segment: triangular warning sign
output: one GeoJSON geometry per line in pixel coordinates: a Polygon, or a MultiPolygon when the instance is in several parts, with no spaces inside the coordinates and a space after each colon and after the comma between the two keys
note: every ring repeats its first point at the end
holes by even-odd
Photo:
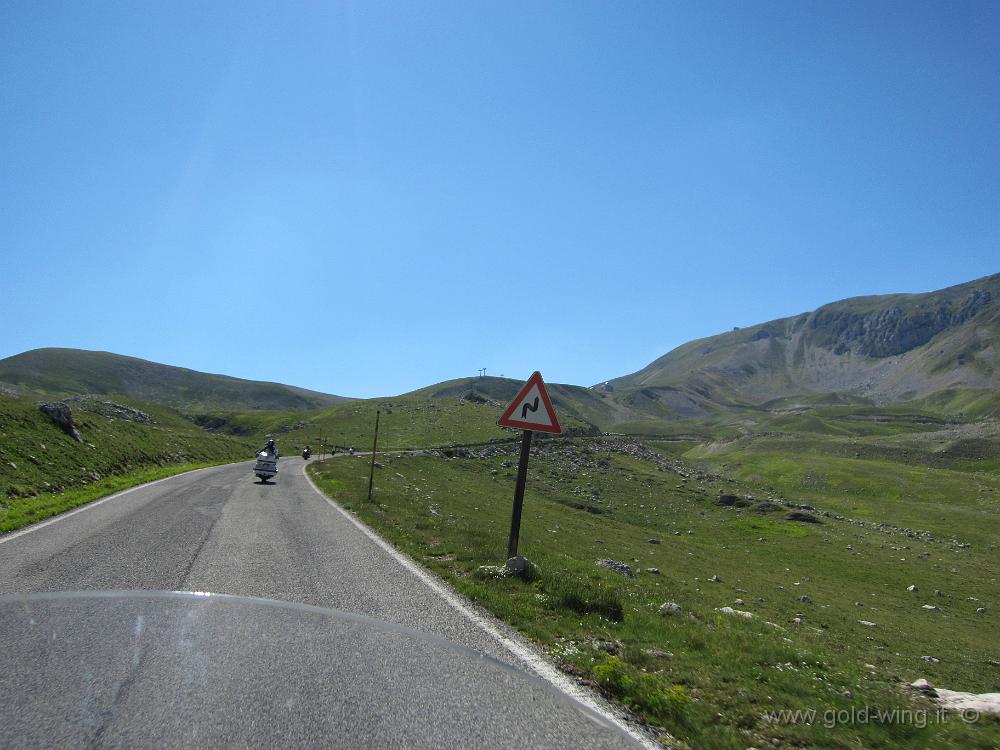
{"type": "Polygon", "coordinates": [[[514,398],[498,421],[498,425],[507,427],[551,433],[561,433],[562,431],[541,377],[536,370],[514,398]]]}

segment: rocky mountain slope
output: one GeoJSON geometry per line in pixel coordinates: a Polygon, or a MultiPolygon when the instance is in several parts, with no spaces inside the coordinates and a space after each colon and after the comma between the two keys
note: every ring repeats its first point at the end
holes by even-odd
{"type": "Polygon", "coordinates": [[[225,409],[260,410],[291,410],[320,408],[348,400],[344,398],[276,383],[253,381],[189,370],[111,353],[45,347],[0,360],[0,384],[7,386],[2,390],[61,396],[80,394],[93,394],[126,397],[144,402],[160,404],[185,411],[199,411],[225,409]]]}
{"type": "Polygon", "coordinates": [[[759,406],[780,399],[813,404],[822,399],[861,399],[880,405],[921,399],[942,404],[975,400],[985,412],[1000,406],[1000,273],[931,293],[859,297],[829,304],[814,311],[694,341],[675,349],[639,371],[595,386],[596,391],[607,393],[626,406],[648,412],[658,410],[680,416],[703,416],[720,407],[759,406]]]}

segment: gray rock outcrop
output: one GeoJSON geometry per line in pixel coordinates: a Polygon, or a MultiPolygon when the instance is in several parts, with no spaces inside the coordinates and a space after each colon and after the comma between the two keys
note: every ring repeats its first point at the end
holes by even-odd
{"type": "Polygon", "coordinates": [[[39,410],[45,414],[58,426],[71,437],[78,442],[84,442],[75,424],[71,410],[65,403],[56,402],[54,403],[39,403],[39,410]]]}

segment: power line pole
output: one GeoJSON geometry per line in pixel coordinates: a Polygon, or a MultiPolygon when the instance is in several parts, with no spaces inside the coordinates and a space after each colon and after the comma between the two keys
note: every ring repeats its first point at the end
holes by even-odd
{"type": "Polygon", "coordinates": [[[368,501],[370,502],[372,498],[373,482],[377,444],[380,411],[376,410],[376,418],[374,436],[370,470],[370,474],[368,490],[368,501]]]}

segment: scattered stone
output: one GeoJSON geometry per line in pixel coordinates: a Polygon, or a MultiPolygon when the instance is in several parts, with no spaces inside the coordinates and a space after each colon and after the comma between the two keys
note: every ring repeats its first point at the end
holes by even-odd
{"type": "Polygon", "coordinates": [[[811,597],[807,595],[803,595],[799,597],[799,601],[803,603],[812,603],[811,597]]]}
{"type": "Polygon", "coordinates": [[[822,524],[823,522],[816,516],[809,512],[801,511],[791,511],[785,515],[785,520],[803,522],[817,524],[822,524]]]}
{"type": "Polygon", "coordinates": [[[592,644],[593,650],[601,651],[612,655],[616,655],[620,654],[625,645],[622,642],[617,640],[595,640],[592,644]]]}
{"type": "Polygon", "coordinates": [[[502,566],[486,565],[477,567],[475,574],[477,578],[484,579],[500,579],[508,575],[506,568],[502,566]]]}
{"type": "Polygon", "coordinates": [[[721,494],[714,504],[725,507],[746,507],[752,504],[751,499],[743,498],[730,494],[721,494]]]}
{"type": "Polygon", "coordinates": [[[508,574],[528,580],[536,580],[540,572],[539,568],[533,563],[523,556],[517,556],[508,559],[504,567],[505,570],[508,574]]]}
{"type": "Polygon", "coordinates": [[[660,571],[659,569],[654,567],[649,567],[651,568],[646,568],[646,572],[650,574],[656,575],[660,575],[660,571]]]}
{"type": "Polygon", "coordinates": [[[938,612],[940,611],[940,607],[933,605],[923,605],[922,608],[929,611],[938,612]]]}
{"type": "Polygon", "coordinates": [[[681,613],[682,609],[680,605],[674,602],[666,602],[659,607],[659,614],[666,616],[670,616],[681,613]]]}
{"type": "Polygon", "coordinates": [[[745,604],[744,600],[743,600],[739,598],[734,601],[734,605],[740,606],[744,606],[745,604]]]}
{"type": "Polygon", "coordinates": [[[798,616],[793,618],[792,618],[791,622],[795,624],[802,624],[803,622],[803,618],[798,616]]]}
{"type": "Polygon", "coordinates": [[[939,590],[935,590],[933,594],[937,597],[944,597],[945,595],[943,591],[939,590]]]}
{"type": "Polygon", "coordinates": [[[937,697],[937,692],[929,682],[925,678],[921,678],[909,684],[910,688],[924,693],[929,696],[933,697],[937,697]]]}
{"type": "Polygon", "coordinates": [[[925,655],[920,658],[929,663],[935,664],[940,662],[939,659],[932,656],[925,655]]]}
{"type": "Polygon", "coordinates": [[[766,501],[755,504],[750,508],[751,512],[763,514],[782,510],[782,506],[772,502],[766,501]]]}
{"type": "Polygon", "coordinates": [[[976,609],[977,614],[986,614],[987,612],[987,608],[985,607],[980,607],[976,609]]]}
{"type": "Polygon", "coordinates": [[[1000,692],[978,694],[937,688],[936,693],[940,703],[944,708],[956,711],[961,711],[966,719],[986,713],[1000,715],[1000,692]]]}
{"type": "Polygon", "coordinates": [[[864,620],[858,620],[858,623],[863,626],[868,627],[876,627],[876,623],[870,621],[864,620]]]}
{"type": "Polygon", "coordinates": [[[751,612],[733,609],[733,608],[727,606],[717,609],[722,613],[730,615],[734,615],[742,617],[746,619],[751,619],[755,616],[751,612]]]}
{"type": "Polygon", "coordinates": [[[661,540],[657,538],[652,538],[647,541],[649,542],[647,543],[656,545],[661,544],[661,540]]]}
{"type": "Polygon", "coordinates": [[[674,653],[655,649],[644,649],[644,653],[653,658],[666,659],[670,659],[674,657],[674,653]]]}
{"type": "Polygon", "coordinates": [[[627,564],[623,562],[610,559],[600,559],[596,561],[596,565],[607,568],[613,571],[631,578],[635,575],[631,567],[627,564]]]}
{"type": "MultiPolygon", "coordinates": [[[[68,398],[63,401],[68,404],[79,405],[78,410],[85,411],[107,417],[147,424],[155,422],[150,415],[138,409],[111,401],[96,398],[92,396],[82,395],[68,398]]],[[[224,425],[225,419],[200,416],[194,418],[194,422],[200,426],[210,429],[224,425]]],[[[277,430],[283,432],[306,426],[302,423],[277,430]]]]}
{"type": "Polygon", "coordinates": [[[917,586],[915,585],[911,585],[907,587],[907,591],[910,592],[918,592],[919,590],[917,586]]]}
{"type": "Polygon", "coordinates": [[[722,582],[722,580],[718,575],[714,575],[709,579],[709,582],[720,583],[722,582]]]}

